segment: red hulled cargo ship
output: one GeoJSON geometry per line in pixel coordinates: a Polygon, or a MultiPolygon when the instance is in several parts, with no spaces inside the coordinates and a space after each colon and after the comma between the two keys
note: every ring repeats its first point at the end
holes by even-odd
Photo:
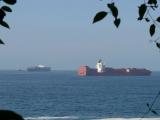
{"type": "Polygon", "coordinates": [[[88,66],[81,66],[78,71],[78,75],[81,76],[147,76],[151,75],[151,71],[143,68],[142,69],[136,68],[120,68],[116,69],[116,68],[105,67],[105,65],[101,62],[103,61],[99,60],[96,65],[96,68],[91,68],[88,66]]]}

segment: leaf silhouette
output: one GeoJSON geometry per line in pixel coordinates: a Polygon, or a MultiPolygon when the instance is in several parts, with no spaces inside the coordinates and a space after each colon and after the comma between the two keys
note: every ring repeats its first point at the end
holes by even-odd
{"type": "Polygon", "coordinates": [[[0,21],[2,21],[6,15],[6,14],[1,8],[0,10],[0,21]]]}
{"type": "Polygon", "coordinates": [[[158,22],[160,22],[160,17],[159,17],[155,20],[158,22]]]}
{"type": "Polygon", "coordinates": [[[0,21],[0,26],[1,24],[4,28],[5,27],[9,29],[10,28],[8,24],[4,21],[0,21]]]}
{"type": "Polygon", "coordinates": [[[5,44],[1,39],[0,40],[0,44],[5,44]]]}
{"type": "Polygon", "coordinates": [[[160,43],[157,42],[156,45],[159,49],[160,47],[160,43]]]}
{"type": "Polygon", "coordinates": [[[118,28],[120,24],[121,21],[119,17],[118,19],[115,19],[114,22],[115,26],[118,28]]]}
{"type": "Polygon", "coordinates": [[[158,113],[156,111],[152,110],[151,112],[156,115],[158,115],[158,113]]]}
{"type": "Polygon", "coordinates": [[[1,120],[24,120],[24,118],[20,115],[13,111],[9,110],[0,110],[0,114],[1,118],[0,116],[1,120]]]}
{"type": "Polygon", "coordinates": [[[115,7],[114,3],[110,3],[112,4],[107,4],[108,8],[111,10],[112,14],[115,18],[115,20],[118,16],[118,10],[116,6],[115,7]]]}
{"type": "Polygon", "coordinates": [[[2,0],[6,3],[12,5],[16,3],[18,1],[14,0],[2,0]]]}
{"type": "Polygon", "coordinates": [[[145,18],[146,22],[150,22],[149,18],[145,18]]]}
{"type": "Polygon", "coordinates": [[[95,23],[103,19],[107,16],[108,13],[104,11],[100,11],[102,12],[97,13],[94,18],[93,23],[95,23]]]}
{"type": "Polygon", "coordinates": [[[138,20],[142,20],[146,12],[147,8],[146,4],[142,4],[139,8],[139,16],[138,20]]]}
{"type": "Polygon", "coordinates": [[[154,36],[156,26],[155,26],[153,23],[150,27],[149,31],[152,38],[153,34],[154,36]]]}
{"type": "Polygon", "coordinates": [[[2,8],[1,9],[7,12],[12,12],[12,9],[10,7],[6,6],[2,6],[2,8]]]}
{"type": "Polygon", "coordinates": [[[157,0],[149,0],[148,3],[148,4],[152,4],[156,5],[157,4],[157,0]]]}
{"type": "Polygon", "coordinates": [[[146,104],[149,109],[150,107],[150,105],[148,103],[146,104]]]}

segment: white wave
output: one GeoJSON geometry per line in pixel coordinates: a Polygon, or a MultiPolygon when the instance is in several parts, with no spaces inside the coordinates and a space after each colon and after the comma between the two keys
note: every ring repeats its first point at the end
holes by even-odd
{"type": "Polygon", "coordinates": [[[25,120],[75,120],[79,119],[79,117],[73,116],[69,116],[55,117],[44,116],[42,117],[26,117],[25,120]]]}
{"type": "Polygon", "coordinates": [[[25,120],[156,120],[160,120],[160,118],[142,118],[144,119],[138,118],[101,118],[93,119],[95,118],[92,119],[92,117],[85,117],[87,118],[83,117],[73,116],[69,116],[55,117],[44,116],[42,117],[26,117],[25,120]]]}
{"type": "Polygon", "coordinates": [[[92,119],[95,120],[160,120],[160,118],[103,118],[101,119],[92,119]]]}

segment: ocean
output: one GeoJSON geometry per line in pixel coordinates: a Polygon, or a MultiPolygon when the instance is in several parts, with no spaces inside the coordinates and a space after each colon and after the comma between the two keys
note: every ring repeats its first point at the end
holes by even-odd
{"type": "MultiPolygon", "coordinates": [[[[0,71],[0,109],[7,109],[12,110],[20,114],[27,120],[123,120],[127,119],[134,120],[140,120],[140,119],[148,109],[147,104],[151,104],[157,94],[160,90],[160,72],[155,72],[150,76],[102,76],[79,77],[75,71],[63,71],[41,72],[14,71],[13,71],[0,71]]],[[[159,120],[160,116],[154,114],[150,112],[141,120],[150,120],[152,119],[159,120]]],[[[157,111],[160,115],[160,99],[159,97],[152,108],[157,111]]]]}

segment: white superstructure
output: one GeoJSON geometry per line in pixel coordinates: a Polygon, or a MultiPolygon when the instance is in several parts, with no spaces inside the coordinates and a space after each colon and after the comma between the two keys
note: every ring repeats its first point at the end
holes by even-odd
{"type": "Polygon", "coordinates": [[[35,67],[41,68],[44,68],[45,66],[40,64],[35,67]]]}
{"type": "Polygon", "coordinates": [[[97,72],[99,73],[103,73],[105,69],[105,65],[103,64],[102,60],[99,60],[96,65],[97,72]]]}

